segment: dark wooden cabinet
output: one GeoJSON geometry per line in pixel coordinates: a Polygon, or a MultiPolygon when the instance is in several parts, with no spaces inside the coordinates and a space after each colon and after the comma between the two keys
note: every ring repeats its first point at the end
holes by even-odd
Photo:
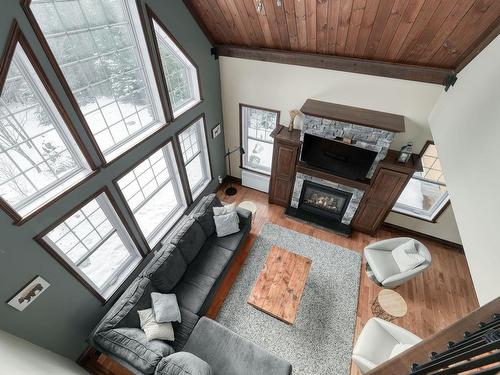
{"type": "Polygon", "coordinates": [[[370,187],[363,197],[359,207],[353,219],[351,224],[354,229],[370,234],[374,234],[381,225],[389,213],[411,177],[419,167],[419,163],[414,163],[412,159],[404,165],[397,162],[397,152],[390,150],[386,158],[380,162],[375,173],[371,180],[370,187]]]}
{"type": "Polygon", "coordinates": [[[280,125],[275,130],[272,135],[274,140],[272,167],[269,194],[269,202],[286,207],[289,205],[295,180],[296,166],[299,157],[300,149],[300,131],[296,130],[289,132],[287,128],[280,125]]]}

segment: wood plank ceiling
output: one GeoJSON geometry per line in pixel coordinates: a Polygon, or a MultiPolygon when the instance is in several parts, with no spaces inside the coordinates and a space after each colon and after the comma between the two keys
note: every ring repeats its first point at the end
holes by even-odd
{"type": "Polygon", "coordinates": [[[470,59],[469,55],[481,48],[498,33],[500,21],[500,0],[280,0],[262,0],[262,10],[257,11],[259,0],[185,0],[186,5],[190,8],[213,43],[217,45],[231,45],[268,48],[366,59],[406,64],[459,70],[470,59]]]}

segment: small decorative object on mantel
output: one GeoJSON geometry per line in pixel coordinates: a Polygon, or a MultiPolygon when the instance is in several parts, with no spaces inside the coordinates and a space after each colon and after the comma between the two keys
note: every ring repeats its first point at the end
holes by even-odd
{"type": "Polygon", "coordinates": [[[41,294],[51,285],[40,276],[37,276],[12,298],[8,303],[11,306],[20,311],[22,311],[36,299],[41,294]]]}
{"type": "Polygon", "coordinates": [[[400,154],[398,158],[398,162],[402,163],[406,163],[408,161],[412,154],[412,148],[413,144],[412,142],[408,142],[406,145],[401,148],[400,154]]]}
{"type": "Polygon", "coordinates": [[[300,111],[295,109],[289,112],[290,116],[290,121],[288,129],[288,131],[292,132],[294,129],[294,120],[297,115],[299,115],[300,111]]]}

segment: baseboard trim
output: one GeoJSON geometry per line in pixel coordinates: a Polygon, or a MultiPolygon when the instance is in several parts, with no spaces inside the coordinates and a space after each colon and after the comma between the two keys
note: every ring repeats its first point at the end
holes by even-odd
{"type": "Polygon", "coordinates": [[[454,248],[462,252],[464,251],[463,245],[436,237],[426,234],[415,231],[404,227],[389,223],[384,223],[382,227],[383,229],[396,230],[407,233],[413,236],[419,237],[437,242],[441,244],[449,247],[454,248]]]}

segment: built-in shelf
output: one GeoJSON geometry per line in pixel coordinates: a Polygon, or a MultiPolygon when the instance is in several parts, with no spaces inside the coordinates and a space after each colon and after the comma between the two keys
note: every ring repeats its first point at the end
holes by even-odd
{"type": "Polygon", "coordinates": [[[405,121],[404,116],[383,112],[343,105],[316,100],[312,99],[308,99],[301,108],[301,112],[307,115],[361,125],[397,133],[405,132],[405,121]]]}

